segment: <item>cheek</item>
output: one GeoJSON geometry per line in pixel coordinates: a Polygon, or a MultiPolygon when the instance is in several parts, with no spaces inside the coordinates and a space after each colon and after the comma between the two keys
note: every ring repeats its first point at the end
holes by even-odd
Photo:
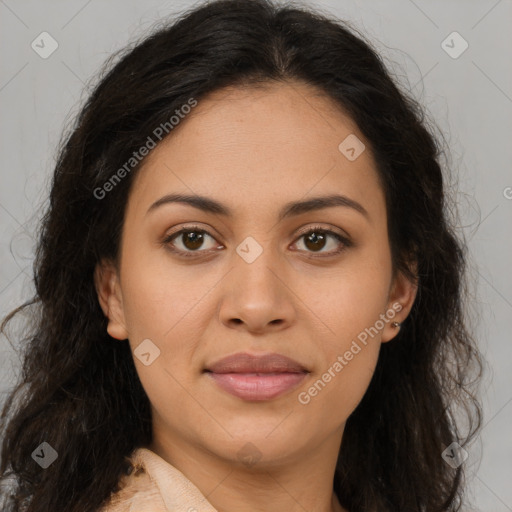
{"type": "MultiPolygon", "coordinates": [[[[343,268],[322,281],[323,285],[318,293],[313,294],[309,290],[308,303],[313,311],[318,312],[325,351],[332,357],[348,349],[352,340],[369,329],[374,328],[381,314],[385,312],[388,297],[391,268],[387,261],[372,261],[354,257],[352,262],[346,264],[343,268]]],[[[310,290],[314,289],[313,283],[309,281],[305,284],[304,293],[309,283],[310,290]]],[[[377,325],[377,330],[382,331],[382,326],[380,321],[377,325]]]]}
{"type": "Polygon", "coordinates": [[[173,410],[190,407],[190,401],[182,390],[191,386],[194,376],[190,371],[192,356],[198,344],[201,328],[197,318],[203,315],[201,298],[205,293],[199,289],[200,283],[187,277],[179,266],[163,265],[164,258],[157,259],[149,257],[144,258],[135,251],[123,263],[124,273],[123,286],[123,308],[129,335],[129,341],[138,375],[151,403],[159,410],[171,404],[173,410]],[[139,356],[143,341],[147,347],[144,352],[150,352],[150,364],[146,365],[139,356]]]}
{"type": "Polygon", "coordinates": [[[191,386],[197,376],[189,369],[194,367],[194,354],[204,341],[204,333],[215,309],[212,304],[208,293],[222,276],[215,273],[200,272],[193,268],[171,263],[170,258],[162,251],[149,251],[145,254],[134,246],[132,251],[127,252],[122,264],[123,308],[129,336],[129,342],[134,356],[134,361],[142,383],[152,401],[158,403],[159,397],[165,401],[172,395],[172,402],[179,402],[184,386],[191,386]],[[149,339],[157,348],[147,345],[158,355],[150,365],[146,366],[137,356],[142,342],[149,339]]]}
{"type": "Polygon", "coordinates": [[[201,300],[208,288],[208,277],[179,265],[173,264],[163,249],[149,249],[145,251],[134,244],[133,250],[129,250],[128,245],[122,268],[123,309],[128,330],[134,342],[139,339],[153,338],[162,342],[169,337],[173,337],[173,333],[183,331],[190,323],[190,318],[194,316],[195,308],[201,300]]]}
{"type": "Polygon", "coordinates": [[[349,362],[343,352],[339,359],[335,358],[322,374],[317,375],[310,383],[298,396],[298,401],[304,409],[304,413],[318,418],[318,422],[328,428],[336,428],[340,425],[344,424],[362,399],[372,378],[378,357],[378,345],[364,347],[360,345],[360,352],[354,354],[349,362]]]}
{"type": "Polygon", "coordinates": [[[348,265],[331,279],[324,295],[317,295],[316,304],[323,324],[330,328],[318,334],[317,340],[321,363],[310,382],[299,397],[299,403],[313,410],[327,421],[344,422],[353,411],[364,395],[372,378],[378,358],[381,344],[381,334],[385,323],[380,315],[385,314],[391,269],[389,261],[375,254],[372,258],[354,260],[353,265],[348,265]]]}
{"type": "Polygon", "coordinates": [[[345,422],[364,396],[375,370],[381,345],[382,321],[379,316],[385,312],[383,308],[386,301],[386,287],[373,279],[366,284],[361,280],[354,280],[354,283],[346,282],[342,290],[331,296],[324,317],[334,333],[330,332],[317,337],[317,356],[319,363],[308,384],[297,397],[300,404],[306,407],[305,411],[321,418],[325,425],[335,427],[345,422]]]}

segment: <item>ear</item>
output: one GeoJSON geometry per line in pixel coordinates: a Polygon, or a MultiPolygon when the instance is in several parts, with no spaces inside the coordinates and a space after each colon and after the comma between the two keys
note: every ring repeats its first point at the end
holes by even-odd
{"type": "Polygon", "coordinates": [[[108,260],[103,260],[96,265],[94,276],[94,282],[99,302],[104,314],[108,319],[107,331],[110,336],[119,340],[124,340],[128,338],[128,332],[126,326],[124,314],[122,297],[119,279],[118,271],[113,263],[108,260]]]}
{"type": "Polygon", "coordinates": [[[386,317],[390,319],[386,324],[382,333],[381,341],[386,342],[391,340],[400,332],[400,327],[393,327],[391,323],[396,322],[403,323],[411,311],[417,292],[417,263],[415,261],[408,264],[415,277],[414,282],[402,272],[397,272],[391,284],[386,313],[386,317]]]}

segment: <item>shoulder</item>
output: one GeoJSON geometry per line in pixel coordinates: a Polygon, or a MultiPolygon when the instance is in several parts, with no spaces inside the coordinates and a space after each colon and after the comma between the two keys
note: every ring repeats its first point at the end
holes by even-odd
{"type": "Polygon", "coordinates": [[[132,466],[132,472],[128,475],[123,475],[120,481],[119,490],[111,496],[109,501],[97,512],[168,512],[158,487],[146,470],[143,457],[144,452],[137,448],[130,459],[132,466]]]}

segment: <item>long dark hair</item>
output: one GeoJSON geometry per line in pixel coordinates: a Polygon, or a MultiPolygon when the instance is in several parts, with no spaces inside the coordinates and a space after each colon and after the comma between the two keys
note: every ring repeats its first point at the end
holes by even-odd
{"type": "Polygon", "coordinates": [[[21,380],[5,402],[0,425],[3,436],[0,478],[16,481],[1,510],[36,512],[58,511],[81,512],[97,510],[117,488],[133,449],[151,443],[151,407],[137,375],[127,340],[119,342],[107,335],[105,317],[99,305],[93,279],[95,266],[102,257],[116,261],[127,198],[138,165],[116,182],[105,199],[97,192],[142,145],[157,127],[167,122],[181,106],[223,87],[290,80],[301,81],[322,90],[348,113],[371,144],[386,198],[390,244],[394,269],[416,279],[408,265],[413,257],[417,262],[418,293],[413,308],[396,338],[382,346],[375,374],[362,401],[347,421],[334,477],[334,489],[342,505],[351,511],[460,511],[463,494],[463,465],[447,464],[441,454],[453,441],[464,447],[481,427],[481,409],[475,393],[483,362],[474,342],[465,312],[467,252],[465,242],[457,235],[440,162],[444,151],[419,103],[395,84],[377,52],[356,30],[345,23],[301,6],[278,6],[267,0],[220,0],[201,5],[159,28],[122,54],[115,65],[109,59],[99,81],[60,146],[48,206],[43,218],[34,265],[35,296],[4,318],[2,333],[14,315],[29,307],[31,321],[23,338],[23,362],[21,380]],[[49,469],[42,469],[31,454],[45,441],[59,454],[49,469]]]}

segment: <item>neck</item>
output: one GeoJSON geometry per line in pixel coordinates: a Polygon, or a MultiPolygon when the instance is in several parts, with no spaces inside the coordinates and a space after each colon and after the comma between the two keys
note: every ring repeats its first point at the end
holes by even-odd
{"type": "Polygon", "coordinates": [[[216,457],[193,445],[174,442],[166,436],[165,443],[160,443],[155,440],[147,447],[179,470],[195,485],[218,512],[281,512],[285,510],[289,512],[347,512],[339,503],[333,491],[333,481],[335,466],[341,438],[338,432],[322,444],[294,459],[282,463],[258,461],[251,466],[216,457]]]}

